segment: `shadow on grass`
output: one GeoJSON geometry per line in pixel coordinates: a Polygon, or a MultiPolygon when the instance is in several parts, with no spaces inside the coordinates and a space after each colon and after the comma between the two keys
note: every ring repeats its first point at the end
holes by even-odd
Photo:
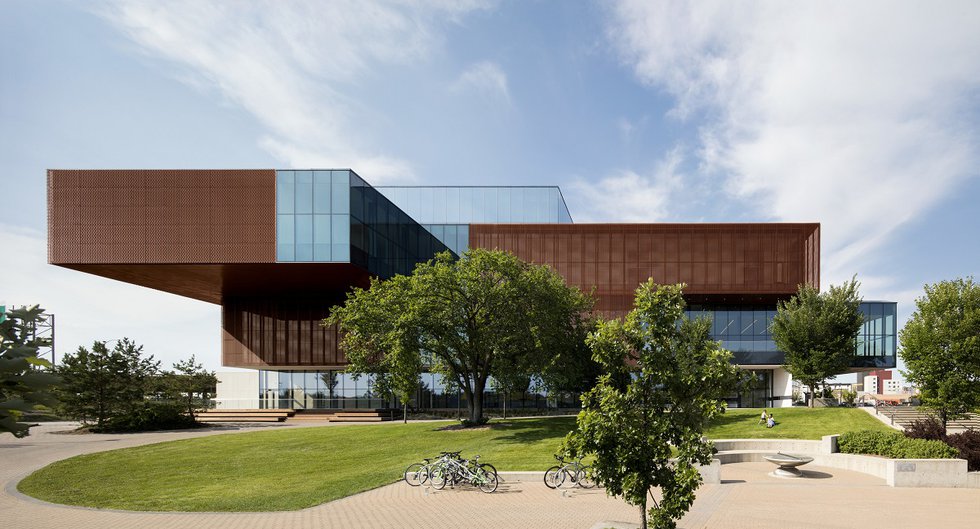
{"type": "Polygon", "coordinates": [[[549,418],[512,420],[506,424],[502,424],[498,429],[493,429],[498,432],[507,432],[507,435],[497,435],[496,441],[508,443],[516,443],[521,444],[535,442],[550,439],[561,439],[574,428],[576,419],[572,417],[553,417],[549,418]]]}

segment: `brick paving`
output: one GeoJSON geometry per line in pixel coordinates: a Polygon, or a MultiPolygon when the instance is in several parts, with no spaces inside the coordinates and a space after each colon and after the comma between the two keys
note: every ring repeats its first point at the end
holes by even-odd
{"type": "MultiPolygon", "coordinates": [[[[43,425],[25,440],[0,435],[0,526],[12,529],[87,529],[144,528],[149,529],[216,528],[428,528],[590,528],[601,521],[639,522],[637,510],[614,498],[609,498],[600,490],[550,490],[536,480],[507,482],[490,495],[468,488],[438,491],[395,484],[300,511],[261,513],[145,513],[110,511],[54,505],[24,497],[13,489],[16,481],[45,464],[79,454],[177,439],[220,434],[223,430],[119,435],[59,435],[50,433],[66,425],[43,425]]],[[[807,467],[812,480],[785,480],[767,476],[773,467],[767,463],[741,463],[722,466],[723,484],[702,486],[692,510],[679,524],[686,528],[798,528],[975,527],[980,519],[980,489],[896,489],[885,486],[882,479],[837,469],[807,467]]],[[[277,427],[311,427],[307,425],[277,427]]]]}

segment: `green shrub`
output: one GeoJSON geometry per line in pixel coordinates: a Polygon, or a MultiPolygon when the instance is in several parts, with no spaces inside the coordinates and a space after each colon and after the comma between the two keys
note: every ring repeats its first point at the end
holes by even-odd
{"type": "Polygon", "coordinates": [[[957,457],[957,451],[941,441],[908,438],[899,432],[881,432],[869,430],[862,430],[841,435],[838,441],[838,447],[841,453],[869,454],[898,459],[936,459],[953,458],[957,457]]]}
{"type": "Polygon", "coordinates": [[[892,446],[898,441],[903,438],[902,434],[895,432],[885,432],[870,430],[861,430],[842,434],[838,440],[838,447],[840,452],[844,453],[867,454],[884,455],[890,451],[892,446]]]}
{"type": "Polygon", "coordinates": [[[957,457],[957,450],[943,442],[938,440],[928,440],[920,439],[902,438],[892,446],[891,452],[888,457],[899,459],[945,459],[957,457]]]}
{"type": "Polygon", "coordinates": [[[102,432],[134,432],[194,428],[200,426],[193,417],[189,416],[182,404],[178,403],[145,401],[137,404],[128,412],[111,417],[102,428],[96,430],[102,432]]]}

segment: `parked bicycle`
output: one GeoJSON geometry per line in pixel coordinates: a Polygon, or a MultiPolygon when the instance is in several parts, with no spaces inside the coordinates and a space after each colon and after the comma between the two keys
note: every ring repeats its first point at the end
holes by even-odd
{"type": "Polygon", "coordinates": [[[479,462],[480,456],[476,456],[472,459],[465,459],[460,456],[460,452],[442,452],[438,458],[425,458],[422,462],[410,464],[404,475],[405,482],[412,486],[419,486],[427,483],[436,489],[443,489],[447,484],[453,486],[463,483],[467,483],[475,486],[487,493],[495,492],[499,483],[499,478],[496,468],[491,464],[479,462]]]}
{"type": "Polygon", "coordinates": [[[570,462],[566,462],[564,457],[556,455],[559,464],[551,467],[544,473],[544,482],[549,488],[556,489],[560,487],[567,481],[572,484],[586,489],[595,487],[595,483],[590,476],[590,467],[582,463],[581,458],[570,462]]]}

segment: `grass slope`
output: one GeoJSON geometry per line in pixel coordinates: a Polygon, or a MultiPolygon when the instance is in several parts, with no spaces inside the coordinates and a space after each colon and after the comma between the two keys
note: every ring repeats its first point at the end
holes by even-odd
{"type": "MultiPolygon", "coordinates": [[[[553,454],[562,437],[574,426],[574,417],[510,420],[491,429],[449,431],[441,429],[450,423],[423,423],[367,425],[279,430],[223,435],[163,443],[80,456],[57,462],[36,472],[18,484],[19,491],[40,499],[65,504],[132,510],[177,511],[270,511],[302,509],[396,481],[409,463],[442,450],[462,450],[465,457],[478,454],[501,470],[543,470],[554,463],[553,454]]],[[[884,425],[860,410],[832,410],[778,409],[772,411],[780,424],[773,430],[757,425],[759,410],[731,410],[707,432],[711,438],[786,437],[816,439],[823,435],[858,429],[888,429],[884,425]]]]}

